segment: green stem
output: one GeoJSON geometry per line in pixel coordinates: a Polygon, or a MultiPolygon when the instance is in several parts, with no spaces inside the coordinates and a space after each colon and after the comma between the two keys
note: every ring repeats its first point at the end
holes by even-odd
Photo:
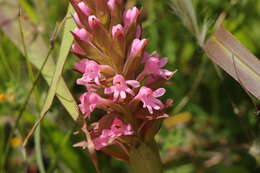
{"type": "Polygon", "coordinates": [[[163,173],[161,158],[160,157],[156,142],[153,140],[154,141],[146,142],[140,142],[134,146],[131,150],[130,155],[129,168],[130,166],[130,173],[163,173]]]}

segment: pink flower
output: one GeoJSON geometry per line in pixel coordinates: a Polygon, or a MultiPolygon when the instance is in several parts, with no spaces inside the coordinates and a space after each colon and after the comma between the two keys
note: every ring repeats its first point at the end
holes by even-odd
{"type": "Polygon", "coordinates": [[[126,10],[124,13],[123,17],[124,23],[125,26],[129,26],[133,24],[134,23],[136,23],[138,18],[140,14],[140,12],[135,6],[134,8],[126,10]]]}
{"type": "Polygon", "coordinates": [[[109,145],[111,145],[111,143],[112,143],[114,139],[110,137],[112,133],[111,130],[106,129],[102,131],[101,135],[93,139],[93,142],[96,150],[99,150],[109,145]]]}
{"type": "Polygon", "coordinates": [[[135,7],[127,10],[125,0],[70,0],[73,7],[76,12],[73,16],[77,26],[72,33],[75,41],[71,49],[73,53],[80,57],[79,61],[75,63],[74,69],[82,74],[81,78],[77,79],[77,84],[84,85],[86,90],[80,98],[79,108],[86,121],[80,131],[86,136],[85,140],[73,146],[99,150],[125,161],[129,161],[129,154],[134,146],[133,140],[135,133],[142,137],[142,140],[147,141],[153,138],[157,131],[160,123],[158,119],[167,117],[166,110],[172,102],[161,103],[160,97],[166,93],[165,89],[160,87],[167,83],[170,77],[175,73],[162,68],[167,64],[167,58],[160,58],[160,55],[156,53],[149,54],[145,50],[149,40],[142,38],[142,23],[138,20],[142,11],[135,7]],[[103,110],[103,116],[99,117],[93,122],[87,121],[95,109],[99,109],[103,110]],[[124,123],[124,120],[131,122],[131,124],[124,123]],[[113,148],[107,147],[113,144],[113,148]]]}
{"type": "Polygon", "coordinates": [[[114,101],[118,100],[119,98],[124,99],[126,98],[126,93],[128,93],[134,96],[135,94],[133,90],[128,87],[128,85],[133,86],[131,87],[136,88],[140,86],[139,82],[135,80],[129,80],[125,81],[124,77],[122,75],[118,74],[114,76],[113,81],[113,86],[104,89],[105,94],[109,94],[114,93],[114,101]]]}
{"type": "Polygon", "coordinates": [[[72,46],[71,51],[76,54],[82,55],[86,54],[85,53],[79,45],[78,43],[74,43],[72,46]]]}
{"type": "Polygon", "coordinates": [[[106,99],[104,99],[97,94],[93,92],[87,92],[83,94],[80,98],[80,102],[79,107],[81,111],[84,115],[85,117],[89,118],[91,113],[93,112],[95,108],[99,107],[103,108],[106,103],[108,103],[108,100],[106,99]]]}
{"type": "Polygon", "coordinates": [[[94,30],[97,26],[98,25],[101,23],[100,21],[96,16],[92,15],[88,17],[88,23],[90,27],[90,28],[94,30]]]}
{"type": "Polygon", "coordinates": [[[83,2],[79,2],[78,5],[78,6],[85,15],[88,16],[90,15],[90,10],[87,5],[83,2]]]}
{"type": "Polygon", "coordinates": [[[164,88],[160,88],[154,91],[151,89],[147,87],[143,86],[139,91],[139,92],[134,99],[137,99],[143,102],[143,108],[145,108],[146,107],[150,113],[151,114],[153,114],[153,109],[158,110],[162,109],[163,107],[163,103],[156,97],[159,97],[165,94],[165,92],[166,92],[164,88]]]}
{"type": "MultiPolygon", "coordinates": [[[[78,8],[82,13],[83,14],[86,16],[89,16],[91,13],[89,8],[84,2],[80,2],[77,4],[78,8]]],[[[74,13],[73,17],[78,26],[83,27],[83,26],[80,20],[79,15],[78,13],[74,13]]]]}
{"type": "Polygon", "coordinates": [[[111,130],[112,132],[111,137],[115,138],[125,135],[132,135],[133,133],[132,129],[130,124],[126,125],[119,119],[117,118],[115,118],[111,126],[111,130]]]}
{"type": "MultiPolygon", "coordinates": [[[[93,142],[96,150],[100,150],[105,147],[111,145],[115,143],[114,141],[118,138],[122,136],[126,136],[133,135],[134,133],[130,124],[127,125],[123,123],[124,122],[117,118],[115,118],[112,123],[110,128],[108,129],[103,129],[100,135],[96,137],[93,137],[93,142]]],[[[87,146],[87,141],[83,141],[73,145],[75,147],[83,147],[84,150],[87,146]]]]}
{"type": "Polygon", "coordinates": [[[83,26],[81,22],[77,13],[75,13],[74,12],[73,17],[77,25],[81,27],[83,26]]]}
{"type": "MultiPolygon", "coordinates": [[[[100,150],[105,147],[109,145],[111,145],[114,140],[114,138],[111,138],[112,132],[112,131],[108,129],[104,129],[104,131],[103,129],[101,135],[93,139],[92,141],[96,150],[100,150]]],[[[88,144],[88,142],[86,141],[82,141],[73,145],[75,147],[82,147],[83,149],[87,148],[88,144]]]]}
{"type": "Polygon", "coordinates": [[[117,1],[118,0],[108,0],[107,4],[108,6],[111,10],[115,10],[116,5],[117,1]]]}
{"type": "Polygon", "coordinates": [[[163,67],[167,64],[168,60],[168,58],[160,58],[162,59],[155,57],[151,57],[147,59],[145,64],[144,71],[136,78],[140,80],[143,76],[147,75],[151,75],[150,74],[155,76],[159,76],[167,80],[169,80],[172,76],[174,73],[174,72],[164,69],[160,69],[163,67]]]}
{"type": "Polygon", "coordinates": [[[94,62],[94,63],[98,65],[101,72],[105,74],[111,75],[115,75],[113,74],[115,73],[113,68],[112,68],[108,65],[99,65],[93,61],[86,59],[81,59],[81,60],[75,63],[74,65],[74,69],[81,73],[85,73],[86,67],[87,69],[87,71],[90,67],[89,65],[94,62]]]}
{"type": "Polygon", "coordinates": [[[83,72],[84,69],[84,72],[83,77],[77,80],[77,84],[79,84],[86,85],[94,82],[95,84],[100,85],[100,78],[102,77],[100,69],[100,65],[95,62],[96,61],[88,60],[82,60],[84,61],[80,61],[77,65],[76,63],[76,69],[81,72],[83,72]],[[85,65],[85,69],[84,67],[85,65]]]}
{"type": "Polygon", "coordinates": [[[115,39],[119,36],[123,36],[124,34],[124,29],[121,24],[119,24],[112,27],[112,35],[113,39],[115,39]]]}
{"type": "Polygon", "coordinates": [[[146,45],[147,45],[148,41],[147,39],[141,39],[143,40],[138,39],[134,39],[132,43],[129,57],[141,56],[146,45]]]}
{"type": "MultiPolygon", "coordinates": [[[[74,29],[73,33],[82,40],[86,42],[89,42],[89,33],[83,28],[81,28],[81,29],[77,27],[77,28],[74,29]]],[[[74,43],[72,46],[72,50],[71,48],[72,52],[73,52],[80,55],[84,55],[85,54],[83,49],[82,49],[78,43],[74,43]]]]}
{"type": "Polygon", "coordinates": [[[107,4],[111,11],[119,10],[117,7],[119,6],[120,8],[122,4],[122,0],[108,0],[107,3],[107,4]]]}
{"type": "Polygon", "coordinates": [[[89,42],[89,33],[85,30],[87,29],[81,28],[82,29],[78,28],[75,28],[73,32],[76,36],[77,36],[82,40],[86,42],[89,42]]]}
{"type": "Polygon", "coordinates": [[[149,54],[146,50],[143,55],[142,63],[145,63],[148,59],[152,57],[159,58],[160,58],[160,55],[156,52],[154,52],[150,54],[149,54]]]}
{"type": "Polygon", "coordinates": [[[104,147],[114,144],[114,141],[118,138],[122,136],[134,135],[132,134],[135,132],[133,132],[130,124],[127,125],[123,123],[120,119],[116,118],[113,121],[112,125],[111,125],[110,129],[106,129],[102,130],[102,131],[101,135],[93,139],[93,142],[95,146],[95,149],[98,150],[102,149],[104,147]]]}
{"type": "Polygon", "coordinates": [[[74,65],[74,69],[81,73],[84,73],[88,63],[89,63],[89,60],[85,59],[81,59],[80,61],[75,63],[74,65]]]}

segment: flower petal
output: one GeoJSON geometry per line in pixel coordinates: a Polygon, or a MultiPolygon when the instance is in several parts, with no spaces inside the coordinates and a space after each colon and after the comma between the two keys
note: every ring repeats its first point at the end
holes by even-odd
{"type": "Polygon", "coordinates": [[[166,90],[164,88],[160,88],[156,90],[155,90],[152,95],[157,98],[158,97],[159,97],[165,94],[166,90]]]}
{"type": "Polygon", "coordinates": [[[160,67],[164,67],[167,63],[168,62],[168,58],[163,58],[161,59],[160,60],[160,67]]]}
{"type": "Polygon", "coordinates": [[[140,83],[138,81],[134,80],[127,80],[126,83],[131,86],[135,88],[136,88],[140,87],[140,83]]]}

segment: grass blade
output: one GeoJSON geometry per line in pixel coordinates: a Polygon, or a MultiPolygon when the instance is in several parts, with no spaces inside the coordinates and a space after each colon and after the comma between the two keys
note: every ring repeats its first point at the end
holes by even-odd
{"type": "MultiPolygon", "coordinates": [[[[65,25],[62,42],[58,59],[56,68],[53,79],[50,86],[47,96],[40,114],[40,119],[36,122],[26,138],[25,137],[24,144],[25,146],[27,142],[30,137],[34,132],[37,127],[41,121],[43,119],[50,108],[52,104],[54,98],[59,85],[58,85],[62,75],[63,68],[65,64],[68,54],[70,50],[71,45],[73,41],[73,38],[70,32],[75,26],[74,22],[72,19],[68,19],[65,24],[65,25]]],[[[72,12],[72,8],[70,5],[68,9],[67,16],[69,16],[72,12]]],[[[75,109],[77,112],[77,106],[73,106],[69,108],[71,109],[75,109]]],[[[64,99],[62,94],[57,96],[61,99],[64,99]]],[[[77,120],[77,117],[73,117],[73,119],[77,120]]]]}
{"type": "Polygon", "coordinates": [[[31,18],[29,19],[35,23],[39,20],[37,17],[37,16],[33,8],[34,7],[30,7],[32,6],[25,0],[19,0],[19,2],[21,6],[25,11],[26,11],[27,15],[31,18]]]}
{"type": "Polygon", "coordinates": [[[208,57],[236,80],[247,90],[258,99],[260,99],[260,61],[247,49],[229,32],[222,26],[215,32],[213,36],[208,39],[204,47],[204,49],[208,57]]]}

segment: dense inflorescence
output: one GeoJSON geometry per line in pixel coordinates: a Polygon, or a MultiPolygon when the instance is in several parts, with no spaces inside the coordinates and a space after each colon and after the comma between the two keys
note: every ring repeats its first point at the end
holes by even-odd
{"type": "MultiPolygon", "coordinates": [[[[70,0],[76,12],[73,17],[78,27],[72,32],[75,42],[72,47],[72,52],[81,59],[75,65],[75,70],[82,73],[82,77],[77,80],[77,84],[82,85],[86,87],[86,91],[80,98],[80,102],[79,107],[86,121],[93,119],[91,114],[96,109],[100,109],[106,112],[102,117],[95,122],[89,125],[87,129],[96,150],[101,150],[119,159],[127,160],[127,154],[136,140],[147,140],[152,139],[159,129],[161,119],[168,116],[165,112],[166,108],[172,105],[172,100],[168,99],[164,104],[159,98],[165,94],[166,90],[162,86],[173,76],[174,72],[162,68],[167,64],[167,58],[160,58],[160,55],[156,53],[148,53],[145,49],[148,43],[148,39],[141,39],[142,29],[140,22],[140,17],[141,11],[137,8],[125,9],[125,4],[123,0],[70,0]]],[[[89,141],[82,141],[74,146],[87,147],[89,141]]]]}

